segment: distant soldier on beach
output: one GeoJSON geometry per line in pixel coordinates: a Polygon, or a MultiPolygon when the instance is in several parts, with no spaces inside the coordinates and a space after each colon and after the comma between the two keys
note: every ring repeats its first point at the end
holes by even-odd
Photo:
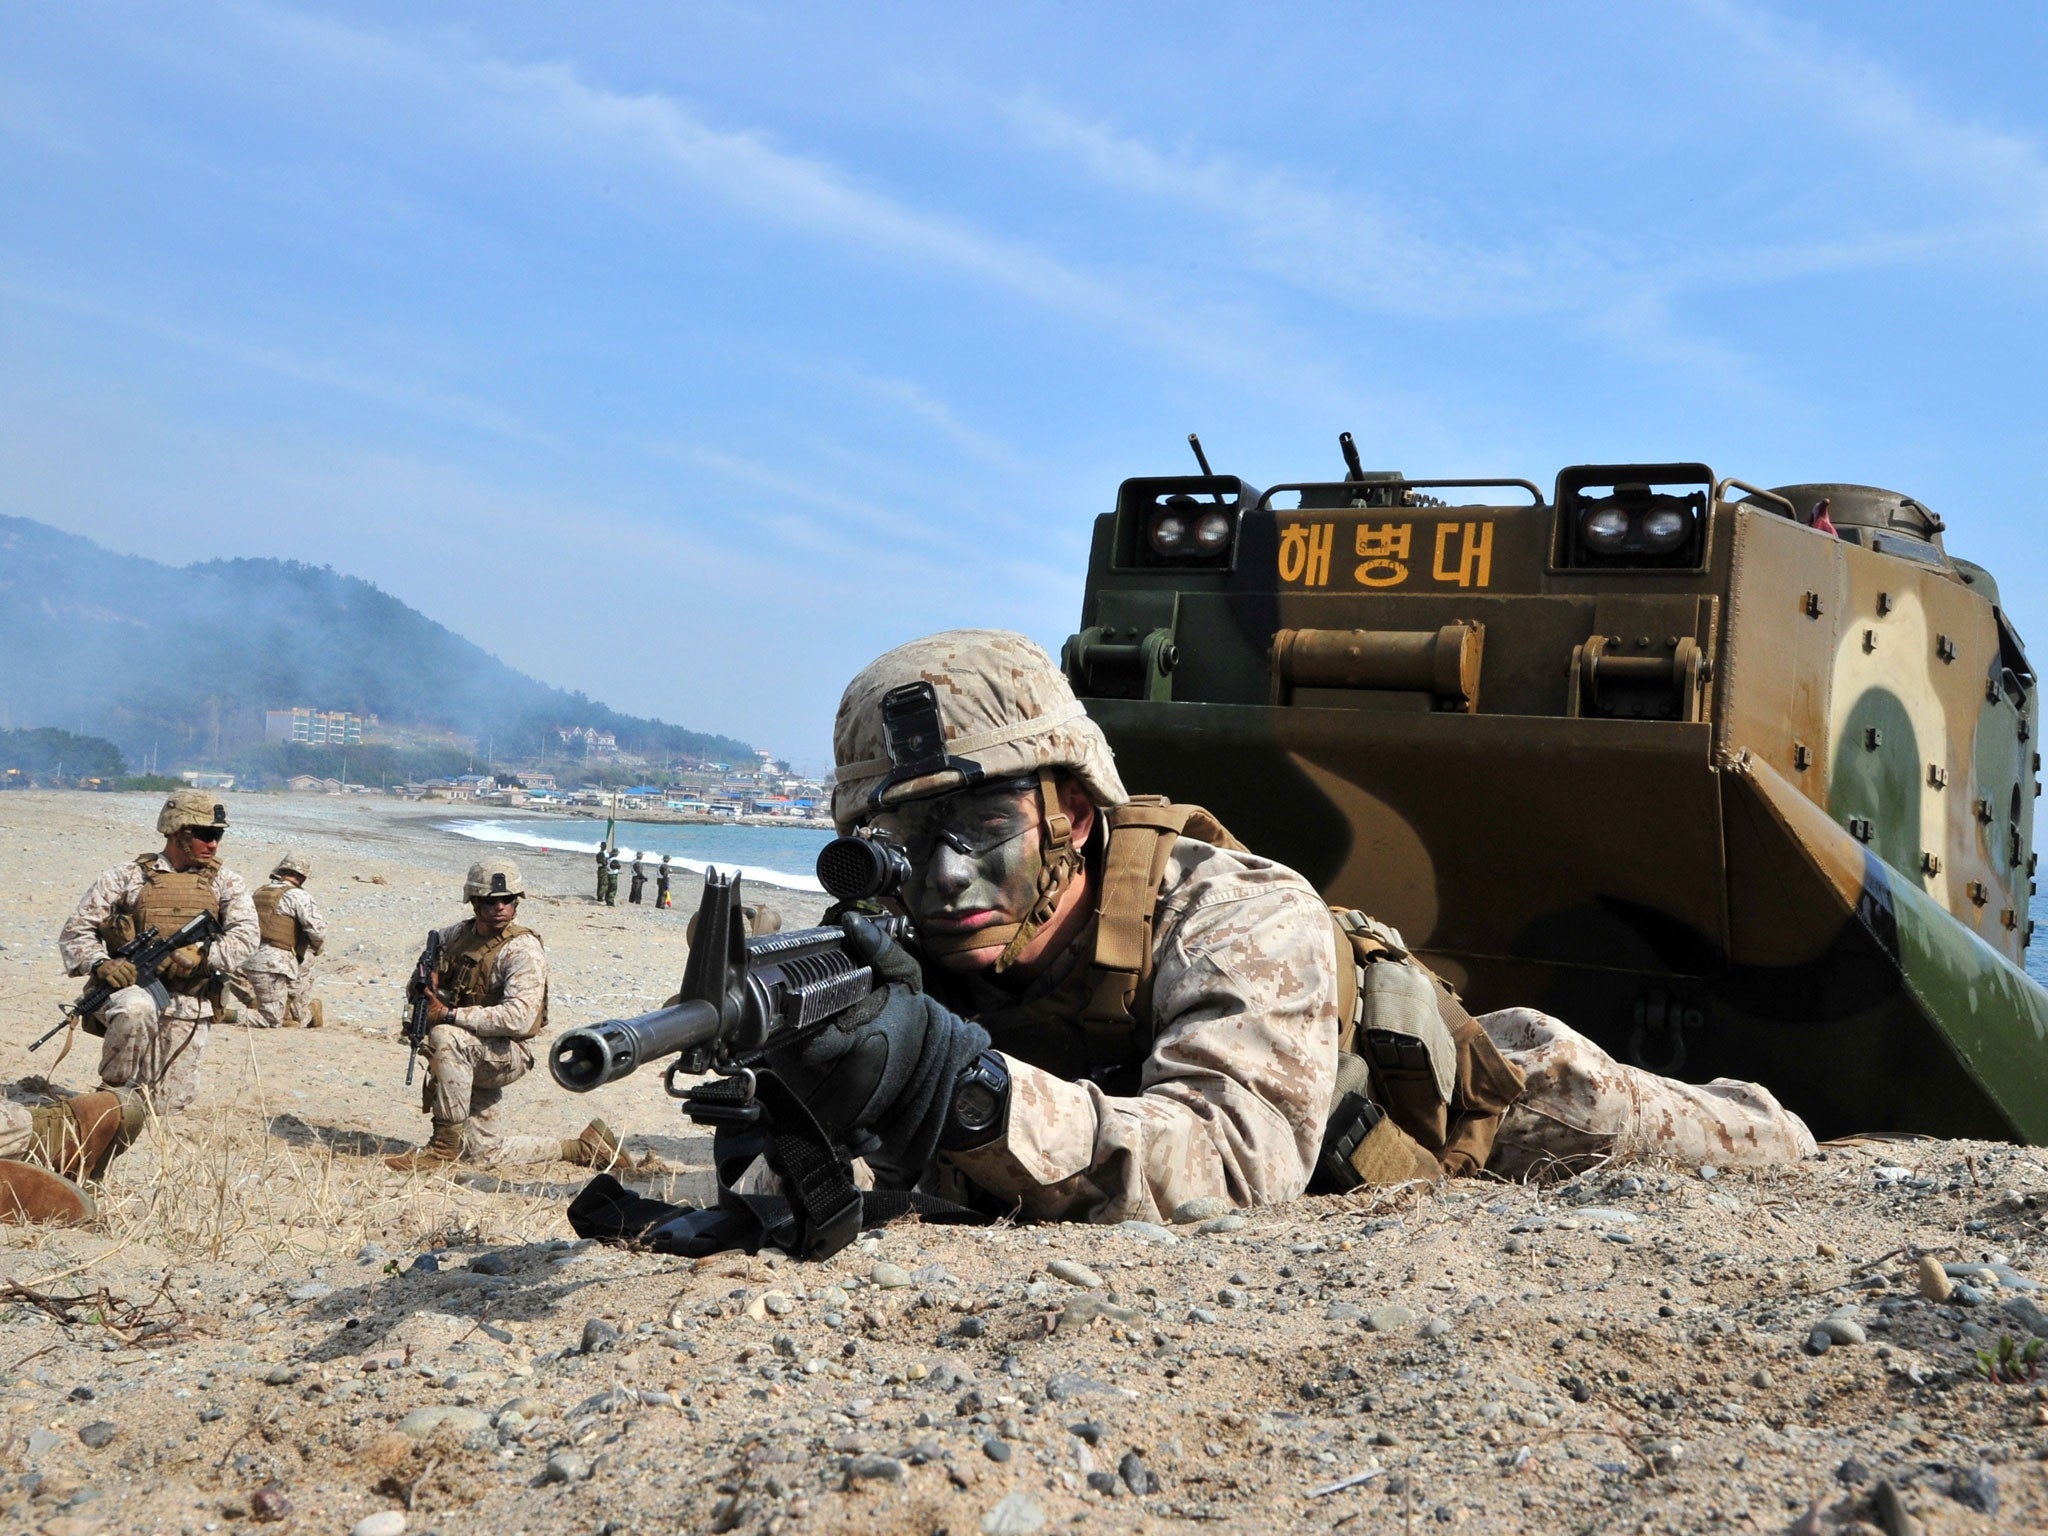
{"type": "Polygon", "coordinates": [[[662,854],[657,877],[657,888],[656,905],[659,910],[670,910],[672,906],[670,879],[669,856],[662,854]]]}
{"type": "Polygon", "coordinates": [[[242,879],[218,864],[218,848],[228,823],[227,808],[210,792],[183,788],[168,796],[156,823],[165,840],[161,851],[145,853],[101,873],[59,931],[59,949],[69,975],[91,977],[116,989],[105,1005],[83,1027],[104,1037],[99,1073],[104,1087],[146,1089],[160,1114],[180,1112],[196,1098],[201,1064],[226,977],[244,967],[261,939],[257,913],[242,879]],[[110,954],[150,927],[167,936],[204,911],[213,913],[221,931],[218,940],[177,951],[158,975],[169,999],[160,1007],[153,993],[138,986],[135,965],[110,954]]]}
{"type": "Polygon", "coordinates": [[[321,1003],[312,998],[308,973],[312,959],[323,948],[327,930],[326,920],[304,886],[310,875],[310,858],[294,852],[279,860],[268,881],[253,896],[262,942],[240,972],[256,998],[250,1023],[261,1028],[320,1027],[324,1021],[321,1003]]]}
{"type": "Polygon", "coordinates": [[[607,864],[610,851],[608,844],[601,840],[596,853],[596,886],[595,899],[600,903],[604,902],[607,874],[607,864]]]}
{"type": "Polygon", "coordinates": [[[647,878],[643,863],[637,857],[632,864],[632,875],[628,899],[630,904],[637,905],[642,904],[647,878]]]}
{"type": "Polygon", "coordinates": [[[515,922],[524,884],[515,862],[494,856],[473,864],[462,887],[473,916],[440,931],[440,965],[429,1000],[422,1107],[432,1117],[432,1135],[424,1147],[386,1159],[398,1171],[425,1170],[462,1160],[507,1164],[565,1161],[603,1168],[619,1160],[619,1143],[601,1119],[593,1119],[575,1139],[503,1133],[498,1122],[503,1092],[531,1071],[535,1058],[529,1044],[547,1024],[548,966],[540,936],[515,922]]]}
{"type": "Polygon", "coordinates": [[[606,906],[617,906],[620,866],[619,851],[614,844],[608,851],[604,870],[602,899],[606,906]]]}

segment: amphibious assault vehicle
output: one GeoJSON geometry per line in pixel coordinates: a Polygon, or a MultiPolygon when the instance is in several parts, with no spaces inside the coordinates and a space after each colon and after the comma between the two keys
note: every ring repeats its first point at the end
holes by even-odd
{"type": "Polygon", "coordinates": [[[2036,679],[1989,572],[1945,552],[1942,519],[1911,496],[1843,483],[1756,488],[1697,463],[1582,465],[1560,471],[1550,495],[1530,480],[1420,480],[1364,470],[1346,433],[1346,478],[1258,489],[1225,474],[1130,479],[1095,528],[1081,630],[1066,643],[1063,662],[1134,787],[1206,805],[1251,847],[1301,869],[1327,896],[1392,922],[1477,1013],[1520,1004],[1552,1012],[1635,1064],[1696,1081],[1727,1075],[1765,1082],[1824,1137],[1877,1129],[2048,1142],[2048,993],[2025,973],[2038,773],[2036,679]]]}

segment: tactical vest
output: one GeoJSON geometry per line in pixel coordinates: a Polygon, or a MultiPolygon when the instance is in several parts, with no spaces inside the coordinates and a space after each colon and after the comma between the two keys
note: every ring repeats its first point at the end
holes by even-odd
{"type": "MultiPolygon", "coordinates": [[[[102,929],[102,938],[111,950],[124,944],[145,929],[154,927],[160,935],[170,935],[202,912],[210,912],[220,921],[225,917],[213,886],[221,868],[216,860],[209,860],[183,873],[160,867],[160,855],[146,852],[135,860],[142,873],[143,887],[130,908],[114,915],[102,929]]],[[[194,997],[212,989],[218,979],[200,972],[177,981],[161,978],[167,990],[194,997]]]]}
{"type": "MultiPolygon", "coordinates": [[[[1455,992],[1406,951],[1397,932],[1353,910],[1332,908],[1340,1033],[1337,1084],[1313,1190],[1319,1192],[1478,1171],[1488,1159],[1502,1115],[1520,1094],[1524,1080],[1457,1000],[1455,992]]],[[[1137,1092],[1135,1075],[1152,1048],[1151,998],[1157,914],[1175,841],[1183,836],[1232,851],[1249,852],[1205,809],[1144,795],[1102,814],[1108,832],[1099,870],[1099,899],[1091,924],[1070,951],[1076,961],[1016,998],[973,1010],[995,1045],[1060,1076],[1096,1078],[1112,1091],[1137,1092]]]]}
{"type": "MultiPolygon", "coordinates": [[[[492,1005],[503,998],[493,995],[492,960],[511,940],[534,932],[514,922],[496,935],[486,938],[478,933],[472,920],[461,924],[454,938],[443,943],[440,958],[440,993],[451,1008],[492,1005]]],[[[515,1039],[530,1039],[542,1032],[547,1022],[547,994],[544,988],[540,1007],[531,1026],[515,1039]]]]}
{"type": "Polygon", "coordinates": [[[281,884],[266,884],[255,892],[252,898],[257,914],[262,943],[291,953],[297,958],[303,958],[304,950],[300,925],[296,917],[279,911],[279,904],[285,894],[294,887],[281,884]]]}

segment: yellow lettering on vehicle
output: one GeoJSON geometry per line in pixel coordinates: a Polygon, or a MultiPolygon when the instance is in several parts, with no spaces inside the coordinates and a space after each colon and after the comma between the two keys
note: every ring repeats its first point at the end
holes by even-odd
{"type": "Polygon", "coordinates": [[[1377,526],[1361,522],[1355,530],[1355,552],[1361,562],[1355,570],[1355,578],[1361,585],[1378,588],[1394,586],[1406,581],[1412,538],[1412,524],[1388,524],[1377,526]]]}
{"type": "Polygon", "coordinates": [[[1491,522],[1445,523],[1437,524],[1432,573],[1438,582],[1453,582],[1460,587],[1475,586],[1483,588],[1489,585],[1493,526],[1491,522]],[[1458,546],[1455,567],[1446,559],[1454,539],[1458,546]]]}
{"type": "Polygon", "coordinates": [[[1278,575],[1283,582],[1319,587],[1328,585],[1331,554],[1334,538],[1334,524],[1327,523],[1307,525],[1292,522],[1282,529],[1278,557],[1278,575]]]}

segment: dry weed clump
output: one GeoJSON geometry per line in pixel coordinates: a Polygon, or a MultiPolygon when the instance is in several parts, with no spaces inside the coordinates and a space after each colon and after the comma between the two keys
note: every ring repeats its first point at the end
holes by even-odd
{"type": "Polygon", "coordinates": [[[152,1119],[142,1139],[112,1166],[99,1194],[102,1224],[117,1246],[152,1249],[168,1258],[289,1269],[352,1254],[370,1240],[391,1247],[438,1245],[452,1231],[479,1243],[523,1241],[558,1230],[563,1204],[550,1196],[487,1194],[439,1176],[402,1176],[385,1169],[378,1158],[352,1149],[345,1137],[312,1135],[293,1117],[249,1116],[247,1109],[223,1106],[207,1112],[152,1119]]]}

